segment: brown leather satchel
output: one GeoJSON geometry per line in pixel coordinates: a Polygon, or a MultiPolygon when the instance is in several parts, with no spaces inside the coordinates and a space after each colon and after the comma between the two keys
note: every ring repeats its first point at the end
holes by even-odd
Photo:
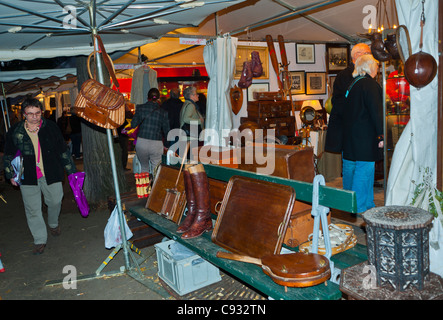
{"type": "MultiPolygon", "coordinates": [[[[121,93],[110,88],[93,79],[89,79],[83,83],[74,105],[76,114],[89,122],[106,129],[116,129],[124,123],[125,119],[125,99],[121,93]]],[[[97,35],[98,44],[105,64],[113,80],[114,86],[115,84],[118,89],[119,85],[112,66],[112,61],[106,53],[104,46],[99,36],[97,35]]]]}

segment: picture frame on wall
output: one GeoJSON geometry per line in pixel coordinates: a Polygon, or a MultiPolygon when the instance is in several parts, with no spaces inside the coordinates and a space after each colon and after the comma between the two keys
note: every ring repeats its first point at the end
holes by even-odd
{"type": "Polygon", "coordinates": [[[243,46],[239,45],[237,48],[237,54],[235,64],[234,75],[234,79],[240,79],[241,77],[244,62],[250,60],[251,60],[251,52],[256,51],[259,53],[260,60],[262,64],[263,70],[262,76],[253,79],[269,79],[269,67],[268,62],[269,58],[268,49],[267,47],[251,46],[243,46]]]}
{"type": "Polygon", "coordinates": [[[333,89],[335,81],[337,76],[335,75],[329,75],[328,77],[328,81],[329,89],[328,94],[331,95],[333,94],[333,89]]]}
{"type": "Polygon", "coordinates": [[[296,63],[299,64],[315,64],[315,44],[296,43],[296,63]]]}
{"type": "Polygon", "coordinates": [[[306,94],[309,95],[321,95],[326,94],[326,85],[327,87],[326,78],[326,73],[324,72],[307,72],[306,75],[306,94]]]}
{"type": "Polygon", "coordinates": [[[305,72],[303,71],[290,71],[289,74],[290,74],[291,86],[291,94],[295,95],[300,94],[305,94],[306,90],[305,76],[305,72]]]}
{"type": "Polygon", "coordinates": [[[347,44],[326,44],[326,60],[327,72],[332,74],[336,74],[341,71],[347,68],[350,62],[350,46],[347,44]]]}
{"type": "Polygon", "coordinates": [[[269,83],[252,83],[247,89],[247,101],[255,101],[253,94],[255,92],[268,92],[269,90],[269,83]]]}

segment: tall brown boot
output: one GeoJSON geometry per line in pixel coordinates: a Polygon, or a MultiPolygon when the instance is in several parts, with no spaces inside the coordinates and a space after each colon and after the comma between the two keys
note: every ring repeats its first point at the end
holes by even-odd
{"type": "Polygon", "coordinates": [[[189,168],[189,174],[190,172],[196,203],[196,215],[194,220],[191,226],[188,231],[182,234],[182,239],[189,239],[194,238],[199,236],[205,232],[212,229],[212,223],[210,209],[209,186],[208,179],[206,173],[202,164],[199,164],[189,168]]]}
{"type": "Polygon", "coordinates": [[[188,208],[187,214],[185,218],[176,231],[178,233],[183,233],[188,231],[193,222],[195,217],[196,210],[195,191],[194,193],[192,183],[191,176],[188,170],[193,165],[187,164],[184,167],[183,174],[185,191],[187,202],[187,210],[188,208]]]}

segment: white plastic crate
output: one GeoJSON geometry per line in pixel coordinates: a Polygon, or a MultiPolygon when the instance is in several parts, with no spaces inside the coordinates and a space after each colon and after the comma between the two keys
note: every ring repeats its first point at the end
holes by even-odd
{"type": "Polygon", "coordinates": [[[158,263],[158,274],[161,279],[180,295],[183,295],[206,286],[212,284],[221,280],[219,269],[179,243],[173,240],[162,242],[154,245],[156,252],[158,263]]]}

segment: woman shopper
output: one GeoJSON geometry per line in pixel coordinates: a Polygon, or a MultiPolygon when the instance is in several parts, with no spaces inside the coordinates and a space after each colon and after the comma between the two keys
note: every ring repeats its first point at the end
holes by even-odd
{"type": "Polygon", "coordinates": [[[151,175],[156,166],[160,163],[164,148],[163,141],[164,137],[166,137],[170,129],[167,111],[162,108],[159,103],[160,93],[157,88],[151,88],[148,93],[148,100],[145,104],[137,105],[135,114],[131,122],[131,127],[134,128],[139,127],[137,135],[136,154],[141,164],[141,172],[149,172],[151,175]]]}
{"type": "Polygon", "coordinates": [[[380,149],[383,148],[383,107],[382,90],[378,82],[374,79],[378,71],[378,62],[374,59],[372,55],[363,55],[355,62],[355,69],[353,73],[354,80],[348,88],[345,95],[346,101],[344,105],[343,116],[343,188],[347,190],[351,190],[356,192],[357,200],[357,212],[361,213],[375,206],[373,190],[375,169],[375,162],[381,159],[382,154],[380,149]]]}
{"type": "Polygon", "coordinates": [[[55,236],[60,235],[59,218],[63,195],[62,183],[65,169],[68,175],[76,173],[76,167],[60,130],[55,122],[42,118],[43,105],[36,99],[27,99],[22,103],[21,108],[25,119],[12,126],[7,135],[5,149],[4,159],[5,175],[15,187],[19,184],[13,179],[14,171],[11,162],[19,150],[22,154],[24,171],[20,187],[28,225],[34,239],[34,254],[40,254],[44,251],[47,240],[47,230],[43,216],[41,199],[43,193],[44,201],[48,208],[48,223],[51,234],[55,236]]]}
{"type": "Polygon", "coordinates": [[[191,86],[184,89],[183,94],[185,101],[181,109],[180,116],[180,127],[189,133],[187,138],[190,140],[198,140],[200,131],[204,129],[204,119],[201,113],[197,104],[199,97],[196,88],[191,86]]]}
{"type": "Polygon", "coordinates": [[[191,145],[189,149],[188,158],[191,153],[192,148],[196,148],[198,146],[203,145],[203,141],[199,142],[200,133],[204,128],[204,119],[201,113],[197,104],[198,100],[198,96],[197,89],[191,86],[184,89],[183,94],[185,101],[180,112],[180,127],[183,131],[186,136],[185,137],[181,136],[180,139],[181,141],[186,140],[190,141],[191,145]]]}

